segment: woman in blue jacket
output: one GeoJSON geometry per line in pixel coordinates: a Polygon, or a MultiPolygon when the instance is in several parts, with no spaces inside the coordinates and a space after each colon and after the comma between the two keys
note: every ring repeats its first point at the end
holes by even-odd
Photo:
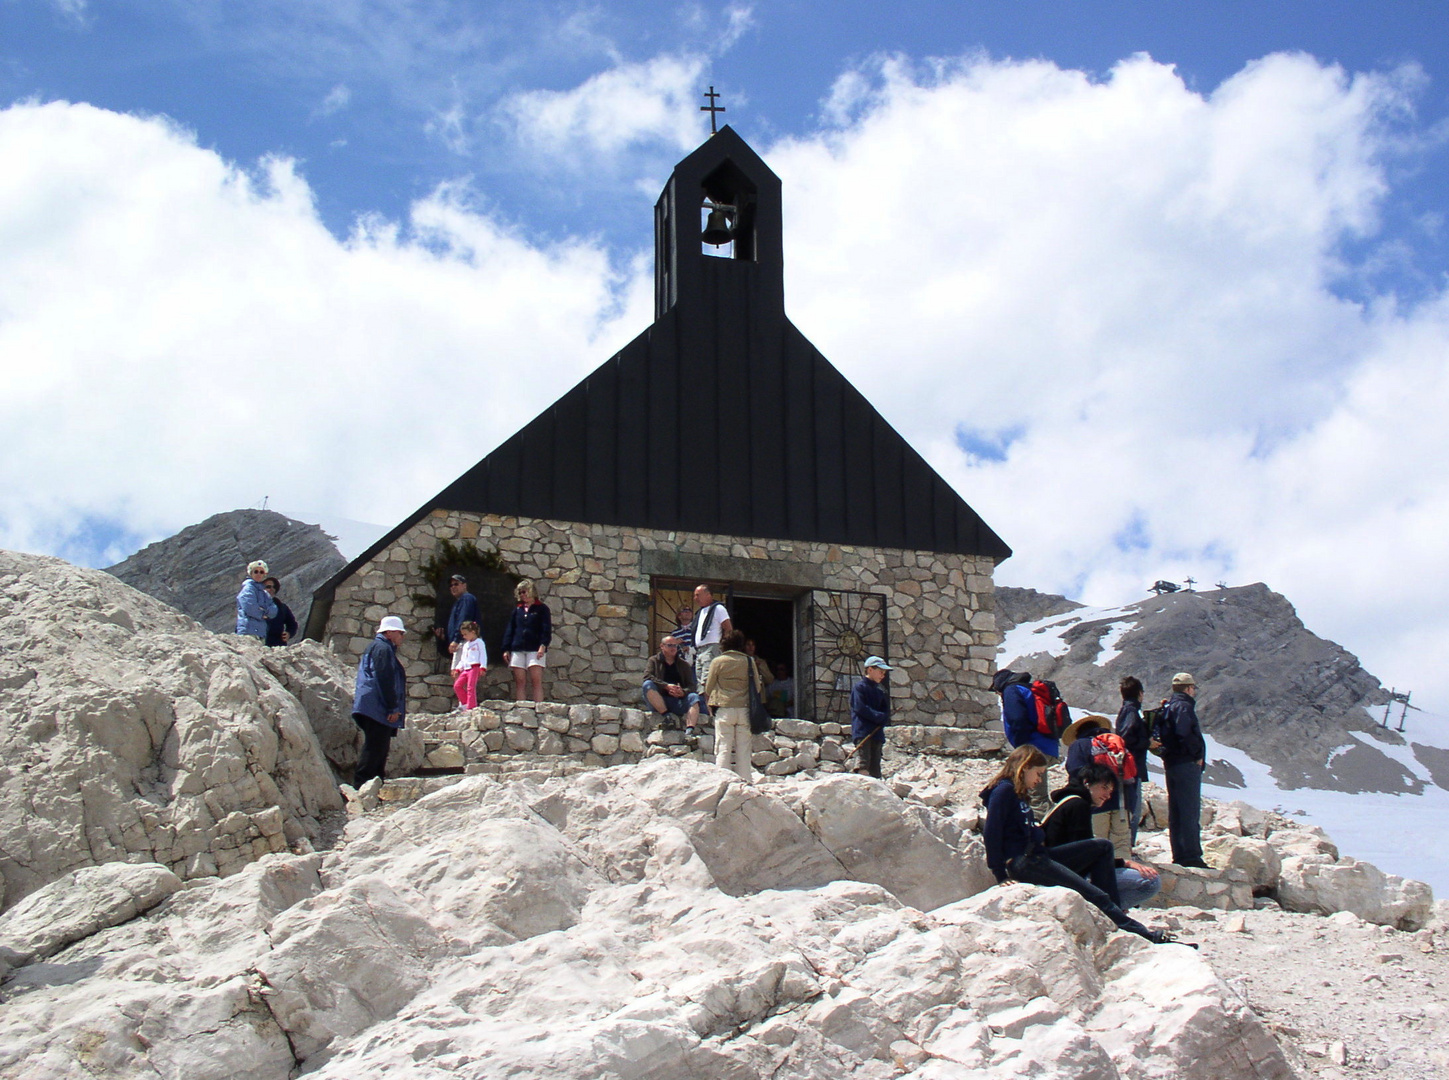
{"type": "Polygon", "coordinates": [[[236,598],[237,615],[235,632],[239,635],[252,636],[265,641],[268,629],[267,621],[277,615],[277,605],[264,587],[264,582],[270,573],[265,561],[255,560],[248,565],[248,579],[242,586],[236,598]]]}
{"type": "Polygon", "coordinates": [[[503,633],[502,652],[513,673],[515,685],[515,700],[525,701],[525,678],[530,682],[533,702],[543,702],[543,677],[546,653],[551,642],[551,616],[548,606],[539,601],[533,580],[523,579],[515,587],[516,606],[503,633]]]}
{"type": "Polygon", "coordinates": [[[1044,833],[1036,820],[1029,801],[1029,790],[1043,779],[1048,761],[1036,746],[1024,745],[1012,750],[999,773],[981,793],[987,808],[984,836],[987,863],[1001,885],[1014,880],[1041,886],[1058,886],[1073,889],[1107,915],[1118,927],[1158,944],[1173,940],[1168,933],[1149,929],[1126,914],[1118,905],[1113,846],[1109,840],[1095,838],[1047,848],[1044,833]]]}

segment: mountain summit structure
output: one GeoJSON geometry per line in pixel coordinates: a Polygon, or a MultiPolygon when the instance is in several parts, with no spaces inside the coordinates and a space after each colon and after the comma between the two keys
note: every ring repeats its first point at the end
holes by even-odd
{"type": "MultiPolygon", "coordinates": [[[[397,613],[403,598],[435,595],[443,583],[424,577],[447,543],[498,552],[510,573],[533,578],[554,612],[556,643],[549,655],[549,693],[555,700],[637,701],[644,660],[662,635],[674,629],[696,583],[710,583],[767,662],[786,664],[796,679],[798,716],[841,721],[862,659],[877,653],[902,669],[893,709],[899,723],[980,729],[996,714],[989,682],[998,639],[992,615],[993,570],[1011,549],[792,324],[784,313],[781,182],[740,136],[727,126],[678,164],[655,207],[656,317],[652,325],[543,413],[401,523],[319,589],[307,634],[330,642],[345,658],[361,655],[381,610],[397,613]]],[[[507,611],[484,609],[484,639],[507,611]]],[[[420,634],[404,645],[418,659],[420,634]]]]}

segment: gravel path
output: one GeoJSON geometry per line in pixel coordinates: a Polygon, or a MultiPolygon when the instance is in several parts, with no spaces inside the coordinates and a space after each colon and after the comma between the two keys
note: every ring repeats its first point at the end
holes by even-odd
{"type": "Polygon", "coordinates": [[[1275,1032],[1304,1075],[1326,1078],[1375,1077],[1387,1080],[1443,1080],[1449,1076],[1449,931],[1405,933],[1363,922],[1348,912],[1327,917],[1287,912],[1274,908],[1243,913],[1207,913],[1185,908],[1167,909],[1153,917],[1180,922],[1179,936],[1201,942],[1202,952],[1220,976],[1238,991],[1275,1032]]]}

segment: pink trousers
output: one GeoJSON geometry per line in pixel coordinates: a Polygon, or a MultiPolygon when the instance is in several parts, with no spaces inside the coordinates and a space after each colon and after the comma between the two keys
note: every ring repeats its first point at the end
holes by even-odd
{"type": "Polygon", "coordinates": [[[454,682],[455,693],[460,703],[467,709],[473,709],[477,706],[476,688],[482,669],[476,665],[459,670],[454,682]]]}

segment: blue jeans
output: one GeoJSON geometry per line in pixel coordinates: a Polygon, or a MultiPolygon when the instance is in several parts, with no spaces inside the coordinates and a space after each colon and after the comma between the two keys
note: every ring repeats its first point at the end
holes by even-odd
{"type": "Polygon", "coordinates": [[[653,689],[660,695],[668,712],[678,716],[685,716],[691,706],[699,704],[702,700],[701,696],[694,692],[687,692],[681,697],[672,697],[665,688],[651,680],[645,680],[641,692],[641,697],[645,711],[654,713],[654,708],[648,697],[648,692],[653,689]]]}
{"type": "Polygon", "coordinates": [[[1008,876],[1015,880],[1036,885],[1065,887],[1076,891],[1110,918],[1119,928],[1147,937],[1148,933],[1144,926],[1125,914],[1118,901],[1113,844],[1107,839],[1093,838],[1047,848],[1012,860],[1007,867],[1008,876]]]}
{"type": "Polygon", "coordinates": [[[1195,761],[1183,761],[1164,766],[1168,799],[1169,833],[1173,864],[1188,865],[1204,862],[1200,836],[1201,782],[1204,769],[1195,761]]]}
{"type": "Polygon", "coordinates": [[[1140,906],[1159,892],[1161,888],[1161,877],[1148,878],[1135,870],[1124,867],[1115,870],[1120,906],[1124,910],[1140,906]]]}

